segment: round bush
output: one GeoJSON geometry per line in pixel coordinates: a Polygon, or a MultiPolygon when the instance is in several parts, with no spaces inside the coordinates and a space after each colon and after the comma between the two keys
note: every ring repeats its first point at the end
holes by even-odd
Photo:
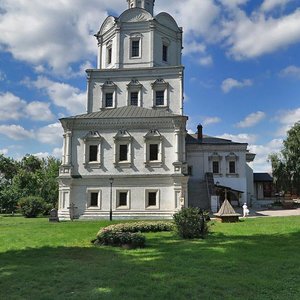
{"type": "Polygon", "coordinates": [[[187,239],[200,238],[204,238],[208,231],[207,220],[208,216],[205,212],[198,208],[182,208],[181,210],[173,215],[173,217],[178,234],[183,238],[187,239]]]}
{"type": "Polygon", "coordinates": [[[33,218],[44,212],[45,208],[45,204],[44,200],[40,197],[34,196],[28,196],[30,197],[25,197],[21,199],[20,199],[18,203],[21,210],[21,212],[25,217],[29,218],[33,218]]]}

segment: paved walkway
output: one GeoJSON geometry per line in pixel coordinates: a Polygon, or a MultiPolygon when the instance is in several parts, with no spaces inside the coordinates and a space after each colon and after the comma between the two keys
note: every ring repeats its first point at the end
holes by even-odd
{"type": "MultiPolygon", "coordinates": [[[[256,209],[250,208],[250,212],[249,217],[267,217],[265,216],[273,217],[292,216],[300,216],[300,208],[292,209],[256,209]]],[[[242,215],[243,213],[241,208],[239,208],[235,210],[242,215]]]]}

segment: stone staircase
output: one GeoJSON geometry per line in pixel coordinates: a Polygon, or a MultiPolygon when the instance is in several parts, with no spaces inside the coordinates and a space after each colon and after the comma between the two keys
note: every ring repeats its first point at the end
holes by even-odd
{"type": "Polygon", "coordinates": [[[212,173],[206,173],[205,175],[205,179],[203,180],[194,180],[190,178],[188,186],[189,204],[190,207],[198,207],[206,210],[210,210],[211,206],[211,202],[210,197],[216,193],[215,189],[213,175],[212,173]]]}

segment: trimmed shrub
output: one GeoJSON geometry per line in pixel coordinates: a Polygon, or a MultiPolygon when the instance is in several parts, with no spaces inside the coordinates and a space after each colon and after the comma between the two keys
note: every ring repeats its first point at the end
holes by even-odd
{"type": "Polygon", "coordinates": [[[21,198],[18,203],[19,206],[22,214],[26,217],[29,218],[33,218],[44,212],[45,208],[45,204],[44,200],[40,197],[34,196],[30,196],[22,198],[21,198]]]}
{"type": "Polygon", "coordinates": [[[125,245],[130,247],[131,248],[143,248],[145,245],[145,238],[141,233],[123,232],[119,232],[108,230],[103,230],[97,237],[97,244],[115,246],[121,246],[125,245]]]}
{"type": "Polygon", "coordinates": [[[141,233],[152,232],[170,231],[174,230],[174,223],[169,222],[158,221],[160,222],[145,222],[123,223],[114,225],[110,225],[106,227],[101,229],[97,234],[97,238],[94,242],[94,244],[106,245],[117,246],[122,246],[126,245],[131,248],[144,247],[146,239],[141,233]]]}
{"type": "Polygon", "coordinates": [[[207,222],[209,219],[208,213],[207,213],[202,210],[198,208],[182,208],[181,210],[173,215],[173,217],[177,231],[180,237],[187,239],[200,238],[204,238],[208,231],[208,227],[207,222]]]}
{"type": "Polygon", "coordinates": [[[102,233],[103,230],[108,230],[116,232],[145,232],[143,233],[151,232],[155,232],[170,231],[174,230],[174,224],[170,222],[158,221],[160,222],[143,222],[123,223],[114,225],[110,225],[102,229],[98,232],[97,236],[102,233]]]}

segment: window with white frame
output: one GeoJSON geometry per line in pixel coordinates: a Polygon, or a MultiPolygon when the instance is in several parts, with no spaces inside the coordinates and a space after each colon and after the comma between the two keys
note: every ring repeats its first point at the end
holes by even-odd
{"type": "Polygon", "coordinates": [[[89,157],[88,162],[97,162],[99,159],[99,145],[95,144],[97,145],[89,145],[89,157]]]}
{"type": "Polygon", "coordinates": [[[116,91],[117,87],[112,81],[108,80],[101,86],[102,92],[102,104],[101,108],[114,108],[116,105],[116,91]]]}
{"type": "Polygon", "coordinates": [[[111,41],[107,43],[106,46],[106,61],[108,67],[112,62],[112,41],[111,41]]]}
{"type": "Polygon", "coordinates": [[[161,167],[163,162],[162,159],[163,158],[162,151],[162,144],[163,138],[159,131],[154,129],[152,129],[144,136],[145,146],[145,165],[149,167],[161,167]]]}
{"type": "Polygon", "coordinates": [[[117,134],[114,138],[115,144],[115,159],[114,163],[116,167],[131,167],[132,163],[132,138],[128,131],[124,130],[119,130],[117,134]]]}
{"type": "Polygon", "coordinates": [[[221,156],[216,152],[215,152],[210,155],[208,159],[209,159],[210,165],[210,172],[214,173],[212,174],[220,175],[221,173],[221,164],[222,156],[221,156]]]}
{"type": "Polygon", "coordinates": [[[139,33],[132,33],[130,36],[130,58],[139,58],[143,55],[141,54],[142,52],[141,46],[142,42],[142,35],[139,33]]]}
{"type": "Polygon", "coordinates": [[[215,174],[219,174],[220,172],[219,165],[219,161],[212,161],[212,172],[215,174]]]}
{"type": "Polygon", "coordinates": [[[236,162],[234,161],[229,161],[229,173],[231,174],[235,174],[236,172],[236,162]]]}
{"type": "Polygon", "coordinates": [[[83,137],[84,147],[84,156],[83,161],[84,165],[91,167],[97,167],[101,165],[101,144],[102,138],[98,131],[90,131],[83,137]]]}
{"type": "Polygon", "coordinates": [[[127,83],[128,97],[128,105],[135,106],[141,106],[142,99],[141,101],[142,95],[142,84],[136,79],[132,79],[130,83],[128,85],[127,83]]]}
{"type": "Polygon", "coordinates": [[[116,193],[117,198],[116,201],[116,208],[119,209],[130,209],[130,191],[128,190],[117,190],[116,193]]]}
{"type": "Polygon", "coordinates": [[[168,105],[168,94],[169,84],[162,79],[157,79],[153,84],[152,82],[153,96],[153,106],[156,107],[167,107],[168,105]]]}
{"type": "Polygon", "coordinates": [[[159,209],[160,205],[160,197],[159,190],[157,189],[150,189],[145,191],[145,208],[148,209],[159,209]]]}
{"type": "Polygon", "coordinates": [[[138,101],[139,103],[138,98],[139,98],[138,95],[139,93],[135,91],[134,91],[130,93],[130,105],[134,106],[138,106],[138,101]]]}
{"type": "Polygon", "coordinates": [[[168,55],[169,50],[170,40],[164,37],[163,39],[162,37],[162,60],[164,63],[168,62],[168,57],[169,59],[168,55]]]}
{"type": "Polygon", "coordinates": [[[96,188],[88,188],[87,191],[87,196],[86,205],[87,209],[92,208],[96,208],[100,209],[101,207],[101,190],[96,188]]]}
{"type": "Polygon", "coordinates": [[[238,157],[235,153],[231,152],[230,154],[226,156],[227,166],[227,173],[228,175],[232,175],[237,176],[238,174],[237,169],[237,165],[238,157]]]}

